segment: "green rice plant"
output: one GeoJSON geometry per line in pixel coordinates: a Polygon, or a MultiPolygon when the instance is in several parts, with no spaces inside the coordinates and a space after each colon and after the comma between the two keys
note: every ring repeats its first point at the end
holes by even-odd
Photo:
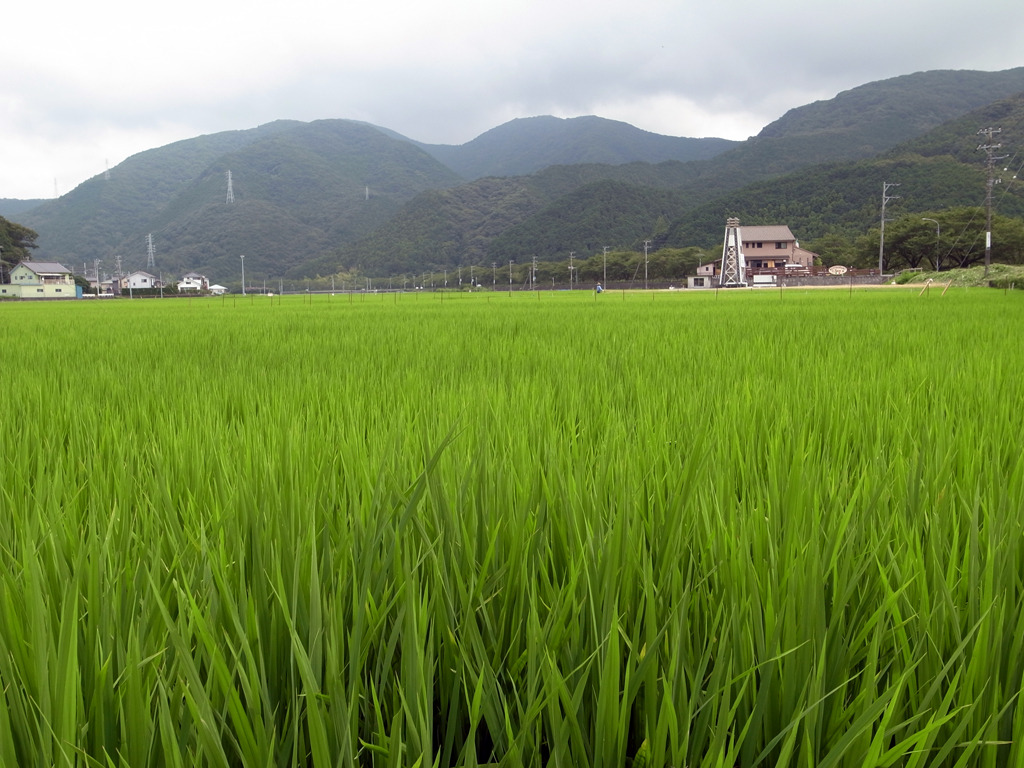
{"type": "Polygon", "coordinates": [[[1012,292],[823,292],[422,295],[104,303],[4,303],[0,313],[10,343],[0,349],[5,418],[0,429],[0,763],[6,765],[141,766],[548,766],[984,766],[1023,765],[1020,695],[1024,678],[1024,467],[1019,298],[1012,292]]]}

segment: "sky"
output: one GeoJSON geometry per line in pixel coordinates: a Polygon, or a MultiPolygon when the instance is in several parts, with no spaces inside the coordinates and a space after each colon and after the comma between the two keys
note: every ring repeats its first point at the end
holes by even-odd
{"type": "Polygon", "coordinates": [[[665,135],[745,140],[789,110],[869,82],[934,69],[1004,70],[1024,65],[1024,4],[1017,0],[943,0],[720,0],[716,3],[687,0],[347,0],[182,0],[152,4],[135,0],[21,0],[0,10],[0,198],[53,198],[144,150],[205,134],[250,128],[279,119],[310,120],[333,118],[364,120],[427,143],[460,144],[516,117],[597,115],[665,135]]]}

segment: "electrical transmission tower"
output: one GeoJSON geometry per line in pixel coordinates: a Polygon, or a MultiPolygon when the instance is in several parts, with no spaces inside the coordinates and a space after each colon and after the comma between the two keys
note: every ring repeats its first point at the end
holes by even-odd
{"type": "Polygon", "coordinates": [[[229,169],[226,173],[227,186],[226,201],[227,204],[230,204],[234,202],[234,198],[232,178],[232,173],[229,169]]]}
{"type": "Polygon", "coordinates": [[[155,255],[152,237],[151,233],[147,235],[147,269],[155,269],[155,255]]]}
{"type": "Polygon", "coordinates": [[[719,287],[746,287],[745,270],[745,257],[742,250],[741,237],[738,218],[728,218],[727,223],[719,280],[719,287]]]}
{"type": "Polygon", "coordinates": [[[995,177],[995,164],[997,160],[1006,159],[1006,155],[996,156],[994,151],[1002,147],[1001,143],[993,143],[993,136],[1002,132],[1000,128],[989,128],[978,130],[978,135],[985,136],[985,143],[979,145],[977,149],[986,153],[987,174],[986,195],[986,228],[985,265],[984,276],[988,277],[991,258],[992,206],[993,187],[1001,181],[995,177]]]}

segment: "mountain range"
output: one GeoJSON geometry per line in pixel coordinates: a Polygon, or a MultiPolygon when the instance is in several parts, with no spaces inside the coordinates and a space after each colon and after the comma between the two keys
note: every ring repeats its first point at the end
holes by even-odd
{"type": "MultiPolygon", "coordinates": [[[[152,235],[157,270],[172,275],[195,269],[229,285],[243,253],[249,279],[345,274],[392,275],[471,265],[565,258],[569,251],[588,256],[606,246],[628,250],[649,239],[659,246],[715,246],[727,216],[737,215],[746,223],[787,223],[802,240],[841,232],[854,237],[876,223],[881,183],[900,180],[912,210],[979,203],[985,169],[975,133],[989,121],[1000,124],[1004,146],[1024,149],[1024,67],[1000,72],[928,71],[866,84],[827,100],[794,108],[746,141],[662,136],[599,117],[518,119],[497,127],[460,146],[424,144],[381,127],[351,120],[278,121],[250,129],[202,136],[139,153],[52,201],[0,200],[0,214],[39,233],[36,257],[79,267],[98,259],[110,270],[118,257],[126,270],[146,267],[148,235],[152,235]]],[[[1020,191],[1011,190],[1002,212],[1024,215],[1020,191]]]]}

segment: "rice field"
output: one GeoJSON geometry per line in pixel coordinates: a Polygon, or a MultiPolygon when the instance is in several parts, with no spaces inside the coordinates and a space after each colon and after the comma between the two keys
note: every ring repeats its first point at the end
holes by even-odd
{"type": "Polygon", "coordinates": [[[1024,302],[1019,293],[987,290],[787,291],[760,292],[431,294],[0,304],[0,766],[616,766],[1024,766],[1024,302]]]}

